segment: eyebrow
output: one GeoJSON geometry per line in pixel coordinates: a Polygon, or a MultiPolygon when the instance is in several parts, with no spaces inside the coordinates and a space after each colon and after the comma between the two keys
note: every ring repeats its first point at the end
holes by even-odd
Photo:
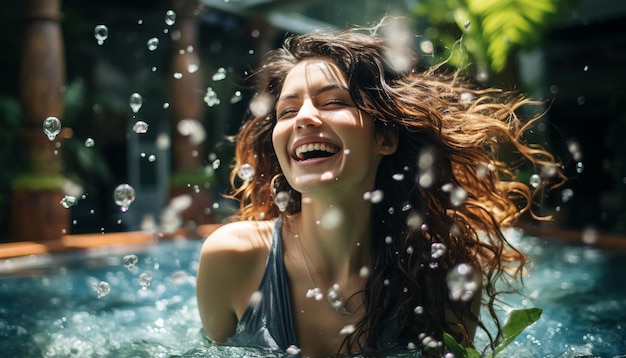
{"type": "MultiPolygon", "coordinates": [[[[344,90],[349,92],[349,89],[341,84],[337,83],[333,83],[320,87],[313,92],[313,97],[314,97],[328,91],[339,89],[344,90]]],[[[278,101],[296,98],[299,96],[295,93],[288,93],[284,95],[279,97],[278,101]]]]}

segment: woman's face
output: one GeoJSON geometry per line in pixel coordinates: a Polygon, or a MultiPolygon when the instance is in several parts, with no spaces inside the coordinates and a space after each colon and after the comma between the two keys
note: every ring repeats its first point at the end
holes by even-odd
{"type": "Polygon", "coordinates": [[[386,147],[380,144],[375,135],[372,120],[367,114],[357,108],[351,98],[345,76],[335,64],[325,58],[314,58],[301,61],[287,74],[282,90],[276,104],[276,123],[273,133],[273,143],[280,165],[287,180],[294,189],[304,194],[325,193],[335,196],[357,191],[360,196],[366,191],[372,190],[378,165],[383,154],[388,154],[386,147]]]}

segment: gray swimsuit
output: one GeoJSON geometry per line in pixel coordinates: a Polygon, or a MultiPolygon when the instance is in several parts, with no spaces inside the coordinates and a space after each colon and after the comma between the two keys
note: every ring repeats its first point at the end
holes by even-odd
{"type": "Polygon", "coordinates": [[[262,296],[258,307],[248,307],[237,325],[235,334],[227,340],[227,345],[258,348],[285,352],[289,346],[298,346],[298,342],[292,312],[290,293],[283,257],[281,226],[281,221],[278,217],[275,221],[274,232],[264,274],[259,287],[262,296]]]}

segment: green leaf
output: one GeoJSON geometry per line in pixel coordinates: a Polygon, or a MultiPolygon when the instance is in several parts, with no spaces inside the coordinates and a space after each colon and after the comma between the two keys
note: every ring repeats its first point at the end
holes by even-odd
{"type": "Polygon", "coordinates": [[[443,339],[445,344],[448,348],[450,352],[454,354],[455,358],[480,358],[480,354],[474,349],[470,347],[466,348],[462,346],[448,333],[444,333],[443,339]]]}
{"type": "Polygon", "coordinates": [[[494,351],[491,357],[494,357],[505,348],[527,327],[538,320],[541,316],[542,312],[542,308],[527,308],[529,309],[512,310],[502,330],[504,340],[494,351]]]}

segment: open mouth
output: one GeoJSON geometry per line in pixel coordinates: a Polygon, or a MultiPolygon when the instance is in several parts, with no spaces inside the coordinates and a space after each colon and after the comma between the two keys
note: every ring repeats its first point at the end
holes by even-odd
{"type": "Polygon", "coordinates": [[[299,161],[303,161],[320,158],[324,158],[332,156],[338,152],[340,148],[331,144],[327,143],[309,143],[296,147],[294,155],[295,159],[299,161]]]}

